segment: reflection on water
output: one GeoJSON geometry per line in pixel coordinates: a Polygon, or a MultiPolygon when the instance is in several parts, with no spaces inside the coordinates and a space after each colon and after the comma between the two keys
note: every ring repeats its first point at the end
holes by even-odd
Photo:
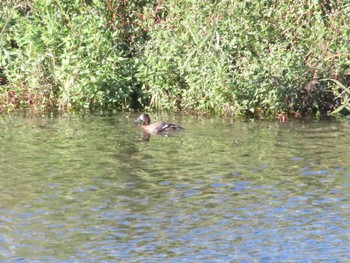
{"type": "Polygon", "coordinates": [[[141,128],[132,124],[137,115],[118,114],[60,117],[27,117],[13,116],[0,118],[0,177],[0,260],[29,262],[222,262],[344,262],[348,258],[350,230],[350,174],[349,121],[302,122],[234,122],[230,120],[164,116],[168,121],[175,121],[186,128],[184,132],[165,137],[152,135],[147,142],[143,141],[141,128]]]}

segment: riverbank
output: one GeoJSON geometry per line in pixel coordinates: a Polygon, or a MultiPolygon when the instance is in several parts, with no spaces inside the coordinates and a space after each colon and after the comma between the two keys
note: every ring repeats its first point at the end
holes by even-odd
{"type": "Polygon", "coordinates": [[[340,1],[328,1],[292,2],[285,0],[275,2],[267,1],[221,1],[217,3],[210,1],[144,1],[140,2],[128,1],[92,1],[74,2],[53,0],[33,1],[27,0],[19,4],[13,0],[0,4],[0,112],[7,112],[28,108],[67,111],[83,109],[116,109],[120,110],[139,109],[261,118],[272,118],[280,114],[287,116],[321,116],[333,114],[347,114],[350,108],[348,57],[350,53],[348,29],[350,22],[347,18],[350,6],[340,1]]]}

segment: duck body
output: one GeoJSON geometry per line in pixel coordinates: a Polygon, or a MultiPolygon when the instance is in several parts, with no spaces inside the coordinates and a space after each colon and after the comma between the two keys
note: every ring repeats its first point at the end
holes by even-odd
{"type": "Polygon", "coordinates": [[[137,123],[141,123],[142,125],[143,130],[149,133],[158,134],[165,134],[170,131],[177,131],[185,129],[176,124],[165,122],[161,121],[161,122],[152,123],[148,114],[141,114],[139,118],[134,122],[137,123]]]}

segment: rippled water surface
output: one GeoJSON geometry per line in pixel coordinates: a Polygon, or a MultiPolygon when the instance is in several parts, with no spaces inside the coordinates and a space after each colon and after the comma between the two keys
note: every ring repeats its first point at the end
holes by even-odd
{"type": "Polygon", "coordinates": [[[58,117],[2,116],[0,122],[0,261],[6,262],[348,262],[350,246],[350,121],[294,121],[281,124],[274,122],[237,122],[217,118],[207,119],[183,116],[154,116],[181,124],[187,130],[169,137],[151,136],[148,142],[142,140],[140,128],[132,123],[137,115],[116,114],[58,117]]]}

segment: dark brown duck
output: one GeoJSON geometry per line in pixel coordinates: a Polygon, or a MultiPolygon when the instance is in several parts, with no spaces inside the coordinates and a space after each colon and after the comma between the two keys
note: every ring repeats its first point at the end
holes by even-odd
{"type": "Polygon", "coordinates": [[[141,123],[144,131],[155,134],[161,134],[165,132],[182,130],[185,129],[176,124],[165,122],[163,121],[152,123],[151,122],[150,116],[147,114],[141,114],[137,120],[136,119],[135,123],[141,123]]]}

